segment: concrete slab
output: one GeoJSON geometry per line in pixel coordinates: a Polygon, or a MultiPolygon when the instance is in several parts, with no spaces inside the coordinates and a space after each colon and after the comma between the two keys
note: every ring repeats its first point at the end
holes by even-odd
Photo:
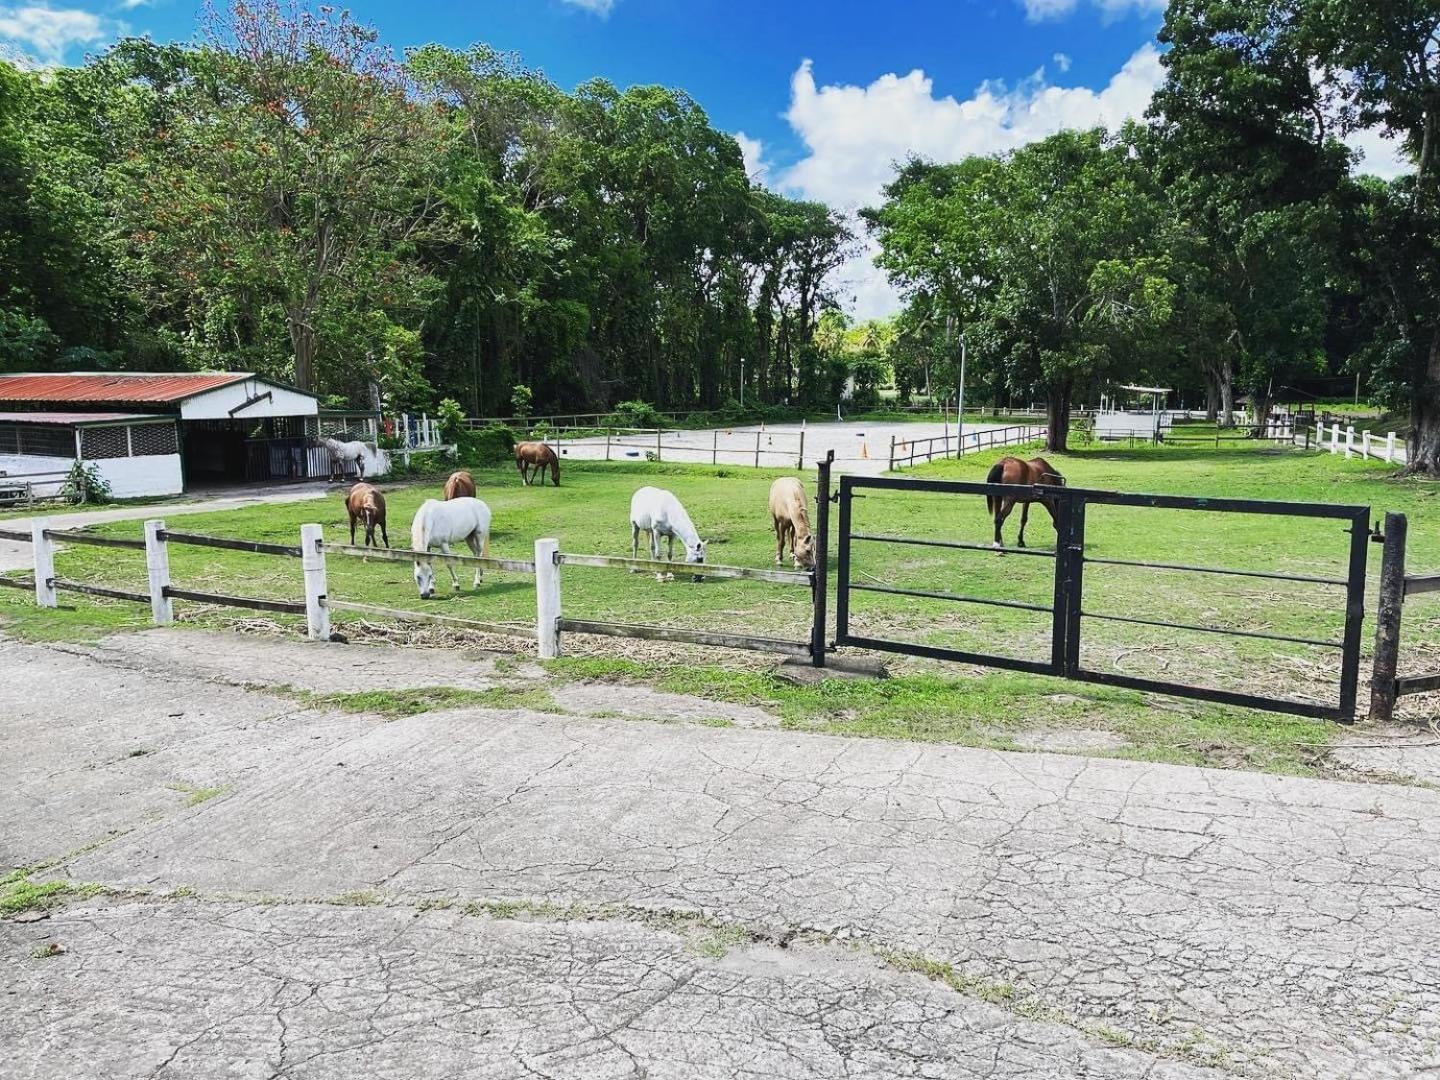
{"type": "Polygon", "coordinates": [[[682,935],[625,923],[496,921],[447,911],[309,906],[263,908],[189,901],[175,904],[119,903],[74,908],[42,923],[0,927],[0,954],[9,974],[0,1023],[7,1075],[23,1080],[105,1077],[109,1080],[269,1080],[385,1080],[561,1077],[672,1080],[928,1077],[1051,1080],[1198,1080],[1219,1074],[1113,1046],[1056,1024],[1034,1021],[841,950],[744,944],[721,956],[704,956],[682,935]]]}
{"type": "MultiPolygon", "coordinates": [[[[1170,1061],[1203,1061],[1236,1076],[1400,1078],[1440,1068],[1440,860],[1440,792],[1393,786],[1327,782],[1063,756],[489,710],[457,710],[390,722],[296,711],[288,699],[216,682],[213,656],[187,670],[183,636],[143,661],[0,643],[1,848],[16,862],[109,840],[53,869],[54,876],[155,890],[198,889],[192,924],[224,924],[226,894],[267,900],[235,910],[258,921],[241,936],[281,944],[306,939],[383,964],[422,962],[443,944],[387,949],[391,928],[352,931],[333,913],[290,928],[292,903],[366,891],[415,913],[421,904],[495,898],[578,906],[555,947],[581,981],[605,966],[604,950],[585,951],[571,939],[594,912],[619,908],[696,912],[778,941],[823,937],[912,956],[962,985],[1008,987],[1004,1010],[1091,1032],[1090,1048],[1126,1042],[1170,1061]],[[199,803],[166,787],[178,779],[223,789],[199,803]],[[130,758],[126,748],[154,743],[156,752],[130,758]]],[[[399,1000],[384,981],[330,981],[196,937],[197,926],[162,921],[130,938],[110,916],[78,915],[69,937],[93,943],[43,962],[86,956],[78,981],[43,974],[14,1007],[51,1000],[49,1053],[98,1013],[119,1050],[148,1046],[150,1026],[125,1030],[123,987],[148,987],[146,971],[188,954],[198,975],[156,979],[155,1015],[167,1012],[168,995],[198,986],[218,1003],[193,1026],[150,1018],[161,1061],[193,1038],[274,1041],[289,1022],[223,992],[267,971],[269,992],[379,1016],[399,1000]],[[114,937],[120,954],[107,969],[94,943],[114,937]]],[[[299,1075],[321,1075],[332,1052],[356,1074],[388,1075],[390,1051],[425,1059],[429,1035],[389,1032],[354,1059],[348,1018],[299,1075]]],[[[541,966],[496,999],[492,1022],[508,1024],[525,986],[565,1001],[585,995],[541,966]]],[[[743,996],[705,1006],[737,1040],[743,996]]],[[[1036,1063],[1028,1076],[1107,1075],[1097,1065],[1036,1063]]],[[[885,990],[861,982],[879,1013],[856,1012],[886,1025],[885,990]]],[[[467,940],[455,949],[483,969],[489,946],[467,940]]],[[[22,932],[70,926],[68,910],[22,932]]],[[[907,1075],[881,1057],[873,1075],[907,1075]]],[[[549,1075],[592,1075],[573,1062],[549,1075]]]]}

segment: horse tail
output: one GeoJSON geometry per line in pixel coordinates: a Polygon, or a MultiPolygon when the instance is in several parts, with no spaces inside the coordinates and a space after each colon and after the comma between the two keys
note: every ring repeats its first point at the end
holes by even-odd
{"type": "MultiPolygon", "coordinates": [[[[1003,462],[996,462],[989,471],[986,478],[986,483],[995,484],[1003,482],[1004,471],[1003,462]]],[[[986,498],[987,511],[993,514],[999,511],[1000,505],[1000,497],[987,493],[986,498]]]]}

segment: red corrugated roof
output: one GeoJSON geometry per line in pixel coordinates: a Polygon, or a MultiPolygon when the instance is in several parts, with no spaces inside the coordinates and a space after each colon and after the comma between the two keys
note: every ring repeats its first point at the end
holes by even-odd
{"type": "Polygon", "coordinates": [[[142,402],[175,403],[200,393],[252,378],[250,373],[222,372],[218,373],[132,373],[120,374],[98,373],[30,374],[0,375],[0,401],[23,402],[62,402],[129,403],[142,402]]]}
{"type": "Polygon", "coordinates": [[[43,424],[55,424],[66,425],[111,423],[131,421],[162,419],[173,424],[174,415],[100,412],[0,412],[0,423],[43,424]]]}

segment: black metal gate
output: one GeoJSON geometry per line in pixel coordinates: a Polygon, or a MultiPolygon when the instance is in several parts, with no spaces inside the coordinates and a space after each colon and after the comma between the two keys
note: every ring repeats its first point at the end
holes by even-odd
{"type": "Polygon", "coordinates": [[[1021,671],[1285,713],[1350,722],[1354,719],[1358,686],[1370,509],[1366,507],[1112,492],[1064,487],[1019,487],[975,482],[848,476],[840,478],[836,602],[836,644],[1021,671]],[[851,551],[853,543],[905,545],[984,552],[997,551],[992,545],[855,532],[851,503],[868,489],[967,496],[1043,496],[1055,504],[1056,549],[1001,548],[1007,555],[1054,560],[1053,601],[1048,605],[859,582],[852,575],[851,551]],[[1087,506],[1105,505],[1338,520],[1348,523],[1348,570],[1345,578],[1092,557],[1087,556],[1085,536],[1087,506]],[[1337,703],[1332,705],[1280,696],[1268,696],[1090,669],[1081,664],[1082,629],[1086,618],[1313,646],[1341,652],[1337,703]],[[1255,631],[1211,627],[1084,610],[1086,564],[1136,567],[1307,583],[1344,588],[1344,630],[1340,641],[1310,639],[1255,631]],[[871,592],[1048,613],[1052,624],[1049,659],[1034,660],[855,634],[850,631],[850,597],[853,592],[871,592]]]}

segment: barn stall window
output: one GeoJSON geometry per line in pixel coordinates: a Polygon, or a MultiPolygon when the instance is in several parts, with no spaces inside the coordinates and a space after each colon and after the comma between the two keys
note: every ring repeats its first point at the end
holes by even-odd
{"type": "Polygon", "coordinates": [[[124,427],[103,427],[82,429],[81,449],[83,457],[87,460],[101,460],[128,457],[130,452],[127,432],[124,427]]]}
{"type": "Polygon", "coordinates": [[[133,425],[130,430],[133,456],[173,455],[178,452],[176,433],[174,425],[169,423],[133,425]]]}
{"type": "Polygon", "coordinates": [[[75,444],[73,430],[59,425],[34,425],[18,424],[9,426],[14,434],[14,439],[0,434],[0,447],[14,447],[13,452],[24,455],[54,457],[73,459],[75,455],[75,444]]]}

